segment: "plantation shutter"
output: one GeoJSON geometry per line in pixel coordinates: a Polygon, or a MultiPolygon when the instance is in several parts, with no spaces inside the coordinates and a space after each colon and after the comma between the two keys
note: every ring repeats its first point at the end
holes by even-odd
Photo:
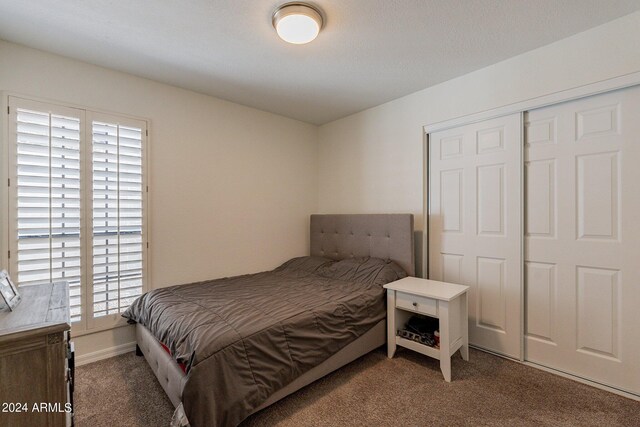
{"type": "Polygon", "coordinates": [[[143,123],[136,126],[118,119],[102,116],[91,120],[92,150],[92,275],[93,317],[99,317],[121,313],[142,293],[144,280],[144,245],[146,245],[143,226],[144,200],[143,187],[144,183],[143,170],[143,139],[146,129],[143,123]]]}
{"type": "Polygon", "coordinates": [[[15,203],[11,212],[16,220],[12,222],[14,238],[10,245],[13,249],[12,259],[14,267],[13,275],[20,287],[63,280],[69,281],[70,291],[71,321],[81,321],[82,281],[81,262],[82,258],[81,237],[81,200],[80,175],[82,110],[65,109],[59,113],[42,105],[28,105],[15,108],[13,129],[15,141],[13,158],[15,176],[12,194],[15,203]]]}
{"type": "Polygon", "coordinates": [[[146,194],[147,190],[145,157],[147,129],[145,121],[43,103],[10,96],[9,101],[9,172],[8,246],[9,272],[19,287],[65,280],[70,284],[71,319],[75,331],[114,327],[125,323],[120,315],[146,288],[146,194]]]}

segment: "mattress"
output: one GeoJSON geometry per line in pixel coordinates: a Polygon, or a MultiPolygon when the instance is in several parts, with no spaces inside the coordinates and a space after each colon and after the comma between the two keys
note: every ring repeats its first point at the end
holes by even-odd
{"type": "Polygon", "coordinates": [[[141,297],[123,314],[132,322],[140,323],[168,348],[176,362],[184,364],[186,375],[182,397],[183,408],[192,426],[217,425],[237,425],[276,392],[322,362],[365,333],[385,317],[383,284],[405,276],[404,271],[392,262],[369,258],[334,261],[319,257],[303,257],[291,260],[273,271],[152,290],[141,297]]]}

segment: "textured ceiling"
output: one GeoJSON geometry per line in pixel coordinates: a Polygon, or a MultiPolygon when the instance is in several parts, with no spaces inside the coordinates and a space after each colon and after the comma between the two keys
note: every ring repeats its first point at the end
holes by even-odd
{"type": "Polygon", "coordinates": [[[313,2],[325,12],[326,24],[318,39],[307,45],[289,45],[279,40],[270,22],[273,10],[286,0],[59,0],[0,0],[0,38],[111,68],[120,70],[316,124],[321,124],[385,102],[569,36],[640,9],[640,0],[317,0],[313,2]]]}

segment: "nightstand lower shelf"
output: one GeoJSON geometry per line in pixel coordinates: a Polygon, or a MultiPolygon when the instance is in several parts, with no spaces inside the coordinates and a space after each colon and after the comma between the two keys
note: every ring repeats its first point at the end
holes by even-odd
{"type": "Polygon", "coordinates": [[[438,348],[432,347],[413,341],[400,337],[396,336],[396,345],[404,347],[412,350],[432,358],[440,360],[440,351],[438,348]]]}

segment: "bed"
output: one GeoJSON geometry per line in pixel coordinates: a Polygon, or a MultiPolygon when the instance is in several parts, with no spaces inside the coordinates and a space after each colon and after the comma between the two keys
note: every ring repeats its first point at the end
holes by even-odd
{"type": "Polygon", "coordinates": [[[124,315],[136,324],[137,350],[144,356],[176,409],[177,415],[185,414],[192,426],[217,425],[235,426],[247,417],[318,379],[385,344],[386,330],[383,283],[415,273],[412,214],[373,214],[369,215],[312,215],[310,222],[310,256],[292,259],[273,271],[153,290],[142,296],[124,315]]]}

